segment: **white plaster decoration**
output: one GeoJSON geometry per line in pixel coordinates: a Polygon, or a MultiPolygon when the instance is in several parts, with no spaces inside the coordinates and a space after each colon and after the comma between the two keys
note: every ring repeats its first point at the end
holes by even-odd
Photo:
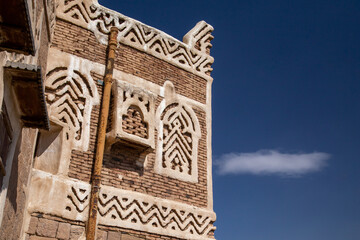
{"type": "Polygon", "coordinates": [[[8,61],[17,63],[21,63],[31,65],[37,65],[37,56],[27,55],[22,54],[13,52],[2,51],[4,52],[0,52],[0,58],[2,62],[3,60],[3,65],[1,66],[5,66],[5,63],[8,61]]]}
{"type": "MultiPolygon", "coordinates": [[[[208,234],[216,229],[213,225],[217,217],[214,212],[209,210],[192,206],[178,202],[163,199],[144,194],[126,190],[119,189],[107,186],[102,186],[99,195],[99,224],[107,226],[115,226],[185,239],[214,239],[208,234]]],[[[86,221],[88,214],[88,210],[90,187],[88,183],[77,181],[69,180],[40,171],[33,171],[32,182],[32,189],[29,204],[29,213],[39,212],[79,221],[86,221]]]]}
{"type": "Polygon", "coordinates": [[[97,73],[102,75],[105,67],[97,65],[87,60],[50,48],[47,66],[47,71],[45,83],[45,93],[49,117],[51,124],[50,132],[44,132],[40,135],[39,146],[36,155],[34,166],[35,168],[55,174],[67,175],[69,167],[72,150],[87,151],[89,146],[91,113],[93,106],[99,104],[99,94],[94,80],[91,76],[91,72],[97,73]]]}
{"type": "Polygon", "coordinates": [[[208,80],[212,80],[210,73],[212,70],[211,66],[214,60],[209,54],[211,46],[210,42],[213,38],[211,34],[213,30],[212,26],[203,21],[199,22],[196,26],[185,35],[183,43],[161,31],[99,5],[96,0],[59,0],[59,5],[56,10],[57,17],[92,31],[95,35],[100,43],[107,44],[108,33],[113,25],[119,29],[118,41],[119,42],[150,54],[170,63],[200,76],[208,80]]]}
{"type": "MultiPolygon", "coordinates": [[[[127,73],[114,69],[113,78],[120,82],[123,82],[128,83],[135,86],[141,86],[141,88],[150,93],[156,96],[164,97],[164,90],[163,86],[160,86],[147,80],[127,73]]],[[[179,94],[177,94],[178,100],[182,102],[186,102],[187,104],[202,110],[206,112],[207,106],[207,105],[179,94]]],[[[101,64],[95,63],[92,64],[96,65],[94,64],[99,65],[101,64]]]]}
{"type": "Polygon", "coordinates": [[[71,55],[50,49],[48,64],[48,69],[45,82],[45,93],[48,106],[49,117],[51,121],[56,123],[64,128],[68,135],[68,138],[73,140],[73,149],[84,151],[88,150],[90,134],[90,117],[93,105],[99,105],[99,97],[96,85],[90,73],[92,69],[91,62],[71,55]]]}
{"type": "Polygon", "coordinates": [[[88,206],[90,189],[90,185],[84,182],[71,180],[62,176],[49,174],[43,171],[33,169],[31,179],[31,191],[29,191],[28,208],[27,207],[29,214],[36,212],[50,214],[68,219],[86,222],[88,215],[88,206]]]}
{"type": "Polygon", "coordinates": [[[189,46],[191,48],[195,48],[204,53],[209,53],[207,54],[211,53],[209,52],[212,46],[212,44],[210,43],[213,38],[212,34],[210,33],[214,30],[213,27],[207,24],[203,21],[201,22],[200,22],[183,37],[183,42],[189,46]]]}
{"type": "Polygon", "coordinates": [[[167,235],[187,239],[207,239],[210,231],[215,229],[212,225],[215,220],[215,214],[205,209],[195,207],[177,202],[154,197],[147,195],[130,191],[118,189],[110,187],[103,187],[100,192],[99,207],[99,211],[101,218],[99,222],[105,225],[116,226],[122,225],[122,227],[143,231],[151,232],[163,235],[167,235]]]}
{"type": "Polygon", "coordinates": [[[155,166],[155,172],[163,175],[185,181],[194,182],[198,182],[198,170],[197,166],[198,142],[201,136],[200,126],[195,113],[187,104],[185,101],[179,101],[178,97],[175,92],[174,85],[169,81],[164,82],[164,99],[160,104],[156,113],[158,137],[155,166]]]}
{"type": "Polygon", "coordinates": [[[113,85],[113,90],[112,88],[114,105],[113,106],[111,131],[107,135],[107,144],[111,144],[117,141],[117,139],[140,145],[146,148],[154,149],[155,146],[154,141],[154,129],[155,121],[154,123],[155,107],[155,96],[150,92],[127,83],[121,82],[118,79],[113,85]],[[139,123],[131,129],[125,129],[130,127],[126,125],[126,121],[132,122],[132,116],[129,116],[129,110],[132,110],[140,115],[141,119],[141,123],[139,123]]]}

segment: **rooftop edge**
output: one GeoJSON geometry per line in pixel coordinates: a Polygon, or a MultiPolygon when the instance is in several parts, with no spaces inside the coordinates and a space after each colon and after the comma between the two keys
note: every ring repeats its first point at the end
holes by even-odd
{"type": "Polygon", "coordinates": [[[215,59],[210,56],[210,52],[213,27],[204,21],[198,22],[183,38],[183,42],[155,28],[149,26],[131,18],[100,5],[97,0],[59,0],[56,10],[56,16],[61,19],[89,30],[93,32],[97,39],[102,44],[107,45],[108,36],[111,27],[117,27],[119,31],[117,42],[127,45],[147,53],[206,79],[212,81],[210,74],[212,70],[211,66],[215,59]]]}

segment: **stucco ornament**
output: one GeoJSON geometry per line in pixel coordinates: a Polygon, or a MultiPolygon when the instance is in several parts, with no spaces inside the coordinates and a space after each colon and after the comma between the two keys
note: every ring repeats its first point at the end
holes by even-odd
{"type": "Polygon", "coordinates": [[[79,150],[84,151],[88,150],[90,134],[90,118],[92,107],[99,104],[99,97],[95,83],[90,73],[92,67],[86,61],[67,54],[59,54],[50,53],[49,56],[48,70],[46,77],[45,86],[46,98],[48,105],[50,120],[58,124],[66,129],[67,137],[73,141],[73,148],[79,150]]]}
{"type": "MultiPolygon", "coordinates": [[[[196,239],[200,240],[213,239],[211,235],[215,228],[213,225],[216,219],[215,213],[206,209],[192,206],[178,202],[155,197],[141,193],[106,186],[102,186],[100,191],[98,207],[99,215],[99,224],[126,228],[185,239],[196,239]]],[[[88,216],[89,202],[90,184],[84,182],[67,179],[42,172],[43,171],[33,171],[32,184],[33,191],[29,201],[29,212],[40,212],[78,221],[86,221],[88,216]]]]}
{"type": "Polygon", "coordinates": [[[155,122],[154,118],[155,112],[155,95],[152,93],[141,88],[133,86],[134,85],[117,80],[113,85],[113,103],[111,115],[111,123],[110,130],[107,134],[107,144],[108,146],[119,141],[124,141],[130,144],[138,145],[145,151],[150,151],[155,148],[154,137],[155,122]]]}
{"type": "Polygon", "coordinates": [[[57,17],[65,20],[92,31],[95,35],[99,42],[106,45],[109,32],[111,27],[115,26],[119,29],[118,42],[128,45],[137,49],[148,53],[170,63],[207,79],[211,79],[210,74],[212,70],[211,66],[214,60],[210,55],[211,41],[214,37],[210,34],[213,30],[212,26],[203,21],[200,22],[184,36],[183,43],[161,31],[99,5],[96,0],[60,0],[56,13],[57,17]]]}
{"type": "Polygon", "coordinates": [[[155,172],[167,176],[185,181],[194,182],[198,182],[198,172],[197,163],[198,143],[201,136],[199,123],[195,114],[191,107],[188,106],[185,101],[179,101],[173,85],[170,81],[166,81],[164,85],[165,97],[158,107],[156,116],[158,133],[155,172]]]}
{"type": "Polygon", "coordinates": [[[39,144],[36,155],[34,167],[41,170],[55,174],[60,174],[67,175],[71,156],[71,150],[88,151],[90,138],[90,123],[93,106],[99,104],[99,94],[94,80],[91,75],[91,72],[99,72],[99,69],[95,70],[95,65],[89,61],[54,49],[49,49],[49,58],[45,83],[45,93],[49,117],[51,124],[50,131],[45,131],[40,134],[39,144]]]}

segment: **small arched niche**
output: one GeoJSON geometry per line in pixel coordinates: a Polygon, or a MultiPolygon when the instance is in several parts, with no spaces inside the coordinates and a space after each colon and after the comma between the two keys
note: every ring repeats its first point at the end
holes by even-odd
{"type": "Polygon", "coordinates": [[[112,148],[112,146],[119,146],[119,143],[125,145],[138,149],[138,151],[145,155],[154,150],[154,132],[155,102],[155,97],[152,93],[129,84],[118,81],[117,80],[112,89],[112,97],[110,111],[110,119],[107,134],[106,147],[109,152],[112,148]]]}

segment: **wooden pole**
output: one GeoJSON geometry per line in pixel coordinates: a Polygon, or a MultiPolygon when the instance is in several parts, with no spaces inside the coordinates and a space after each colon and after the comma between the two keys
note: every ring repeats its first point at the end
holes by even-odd
{"type": "Polygon", "coordinates": [[[100,118],[98,132],[98,136],[96,148],[96,152],[93,172],[91,184],[91,194],[90,199],[89,214],[86,231],[86,240],[95,240],[97,225],[98,203],[100,187],[101,179],[101,173],[103,162],[107,122],[109,111],[110,100],[113,71],[114,66],[115,50],[117,46],[117,40],[118,30],[115,26],[110,29],[110,33],[108,47],[108,52],[106,68],[104,82],[104,87],[102,100],[101,107],[100,118]]]}

